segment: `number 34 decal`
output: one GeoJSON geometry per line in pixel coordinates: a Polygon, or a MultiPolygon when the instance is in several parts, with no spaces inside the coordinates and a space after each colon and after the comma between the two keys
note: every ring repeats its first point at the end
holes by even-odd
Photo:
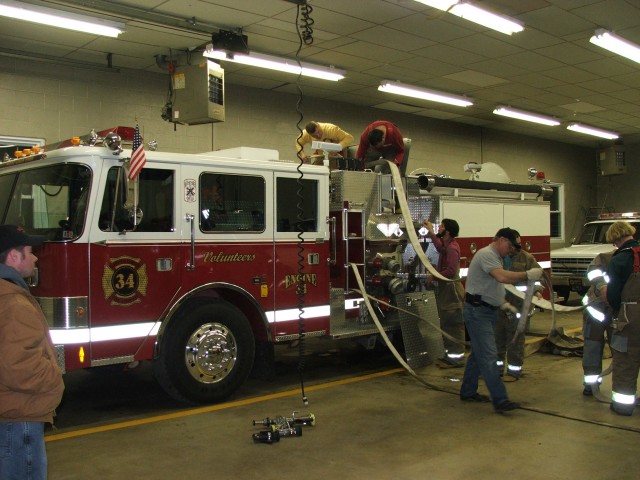
{"type": "Polygon", "coordinates": [[[127,256],[122,256],[115,258],[110,258],[109,263],[105,264],[102,277],[102,286],[106,301],[109,299],[112,306],[130,306],[141,302],[141,298],[146,295],[148,283],[146,269],[146,265],[140,263],[140,259],[127,256]]]}

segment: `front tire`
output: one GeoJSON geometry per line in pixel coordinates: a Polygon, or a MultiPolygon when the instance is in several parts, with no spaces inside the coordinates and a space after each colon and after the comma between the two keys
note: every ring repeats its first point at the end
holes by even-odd
{"type": "Polygon", "coordinates": [[[173,320],[163,335],[158,356],[154,363],[154,370],[159,383],[171,396],[180,401],[191,403],[214,403],[225,399],[235,392],[246,380],[251,370],[255,354],[255,343],[253,334],[247,319],[241,311],[230,303],[218,300],[185,306],[179,316],[173,320]]]}

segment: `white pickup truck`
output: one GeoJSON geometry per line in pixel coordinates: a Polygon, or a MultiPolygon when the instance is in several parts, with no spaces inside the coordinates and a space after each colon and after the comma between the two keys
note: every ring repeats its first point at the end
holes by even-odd
{"type": "Polygon", "coordinates": [[[636,239],[640,230],[640,213],[636,212],[628,213],[611,213],[601,214],[598,220],[588,222],[584,225],[581,235],[568,247],[552,250],[550,254],[551,258],[551,278],[553,287],[558,299],[562,298],[566,301],[573,290],[581,296],[585,294],[589,286],[586,274],[588,266],[598,253],[611,251],[614,247],[606,241],[606,233],[610,225],[617,221],[629,221],[636,229],[636,239]]]}

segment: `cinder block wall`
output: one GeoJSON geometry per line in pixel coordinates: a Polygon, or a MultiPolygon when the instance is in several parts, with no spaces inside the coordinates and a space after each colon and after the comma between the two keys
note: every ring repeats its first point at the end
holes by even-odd
{"type": "MultiPolygon", "coordinates": [[[[23,136],[45,138],[47,143],[88,133],[93,128],[99,130],[119,125],[133,125],[138,122],[146,141],[157,139],[161,151],[193,153],[243,146],[278,149],[281,158],[294,159],[299,115],[296,110],[297,96],[283,93],[226,84],[226,122],[194,126],[176,126],[161,119],[161,111],[168,98],[169,76],[162,73],[126,70],[115,72],[89,70],[8,58],[4,59],[0,79],[0,135],[23,136]]],[[[527,183],[527,167],[534,167],[544,172],[551,181],[565,184],[565,242],[554,242],[553,247],[561,246],[577,234],[589,207],[597,204],[597,179],[595,171],[595,150],[451,122],[441,121],[413,115],[305,97],[302,102],[303,118],[301,128],[309,120],[333,122],[353,134],[357,141],[362,131],[370,121],[385,119],[396,123],[405,136],[412,138],[412,148],[407,172],[421,168],[458,178],[468,178],[462,167],[469,162],[493,162],[499,164],[514,182],[527,183]]]]}

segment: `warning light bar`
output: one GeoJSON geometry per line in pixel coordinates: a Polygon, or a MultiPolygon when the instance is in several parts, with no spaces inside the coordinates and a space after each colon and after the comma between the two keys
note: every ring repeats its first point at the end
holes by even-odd
{"type": "Polygon", "coordinates": [[[599,214],[598,218],[601,219],[617,219],[634,218],[638,218],[640,217],[640,213],[638,212],[625,212],[623,213],[605,213],[599,214]]]}

